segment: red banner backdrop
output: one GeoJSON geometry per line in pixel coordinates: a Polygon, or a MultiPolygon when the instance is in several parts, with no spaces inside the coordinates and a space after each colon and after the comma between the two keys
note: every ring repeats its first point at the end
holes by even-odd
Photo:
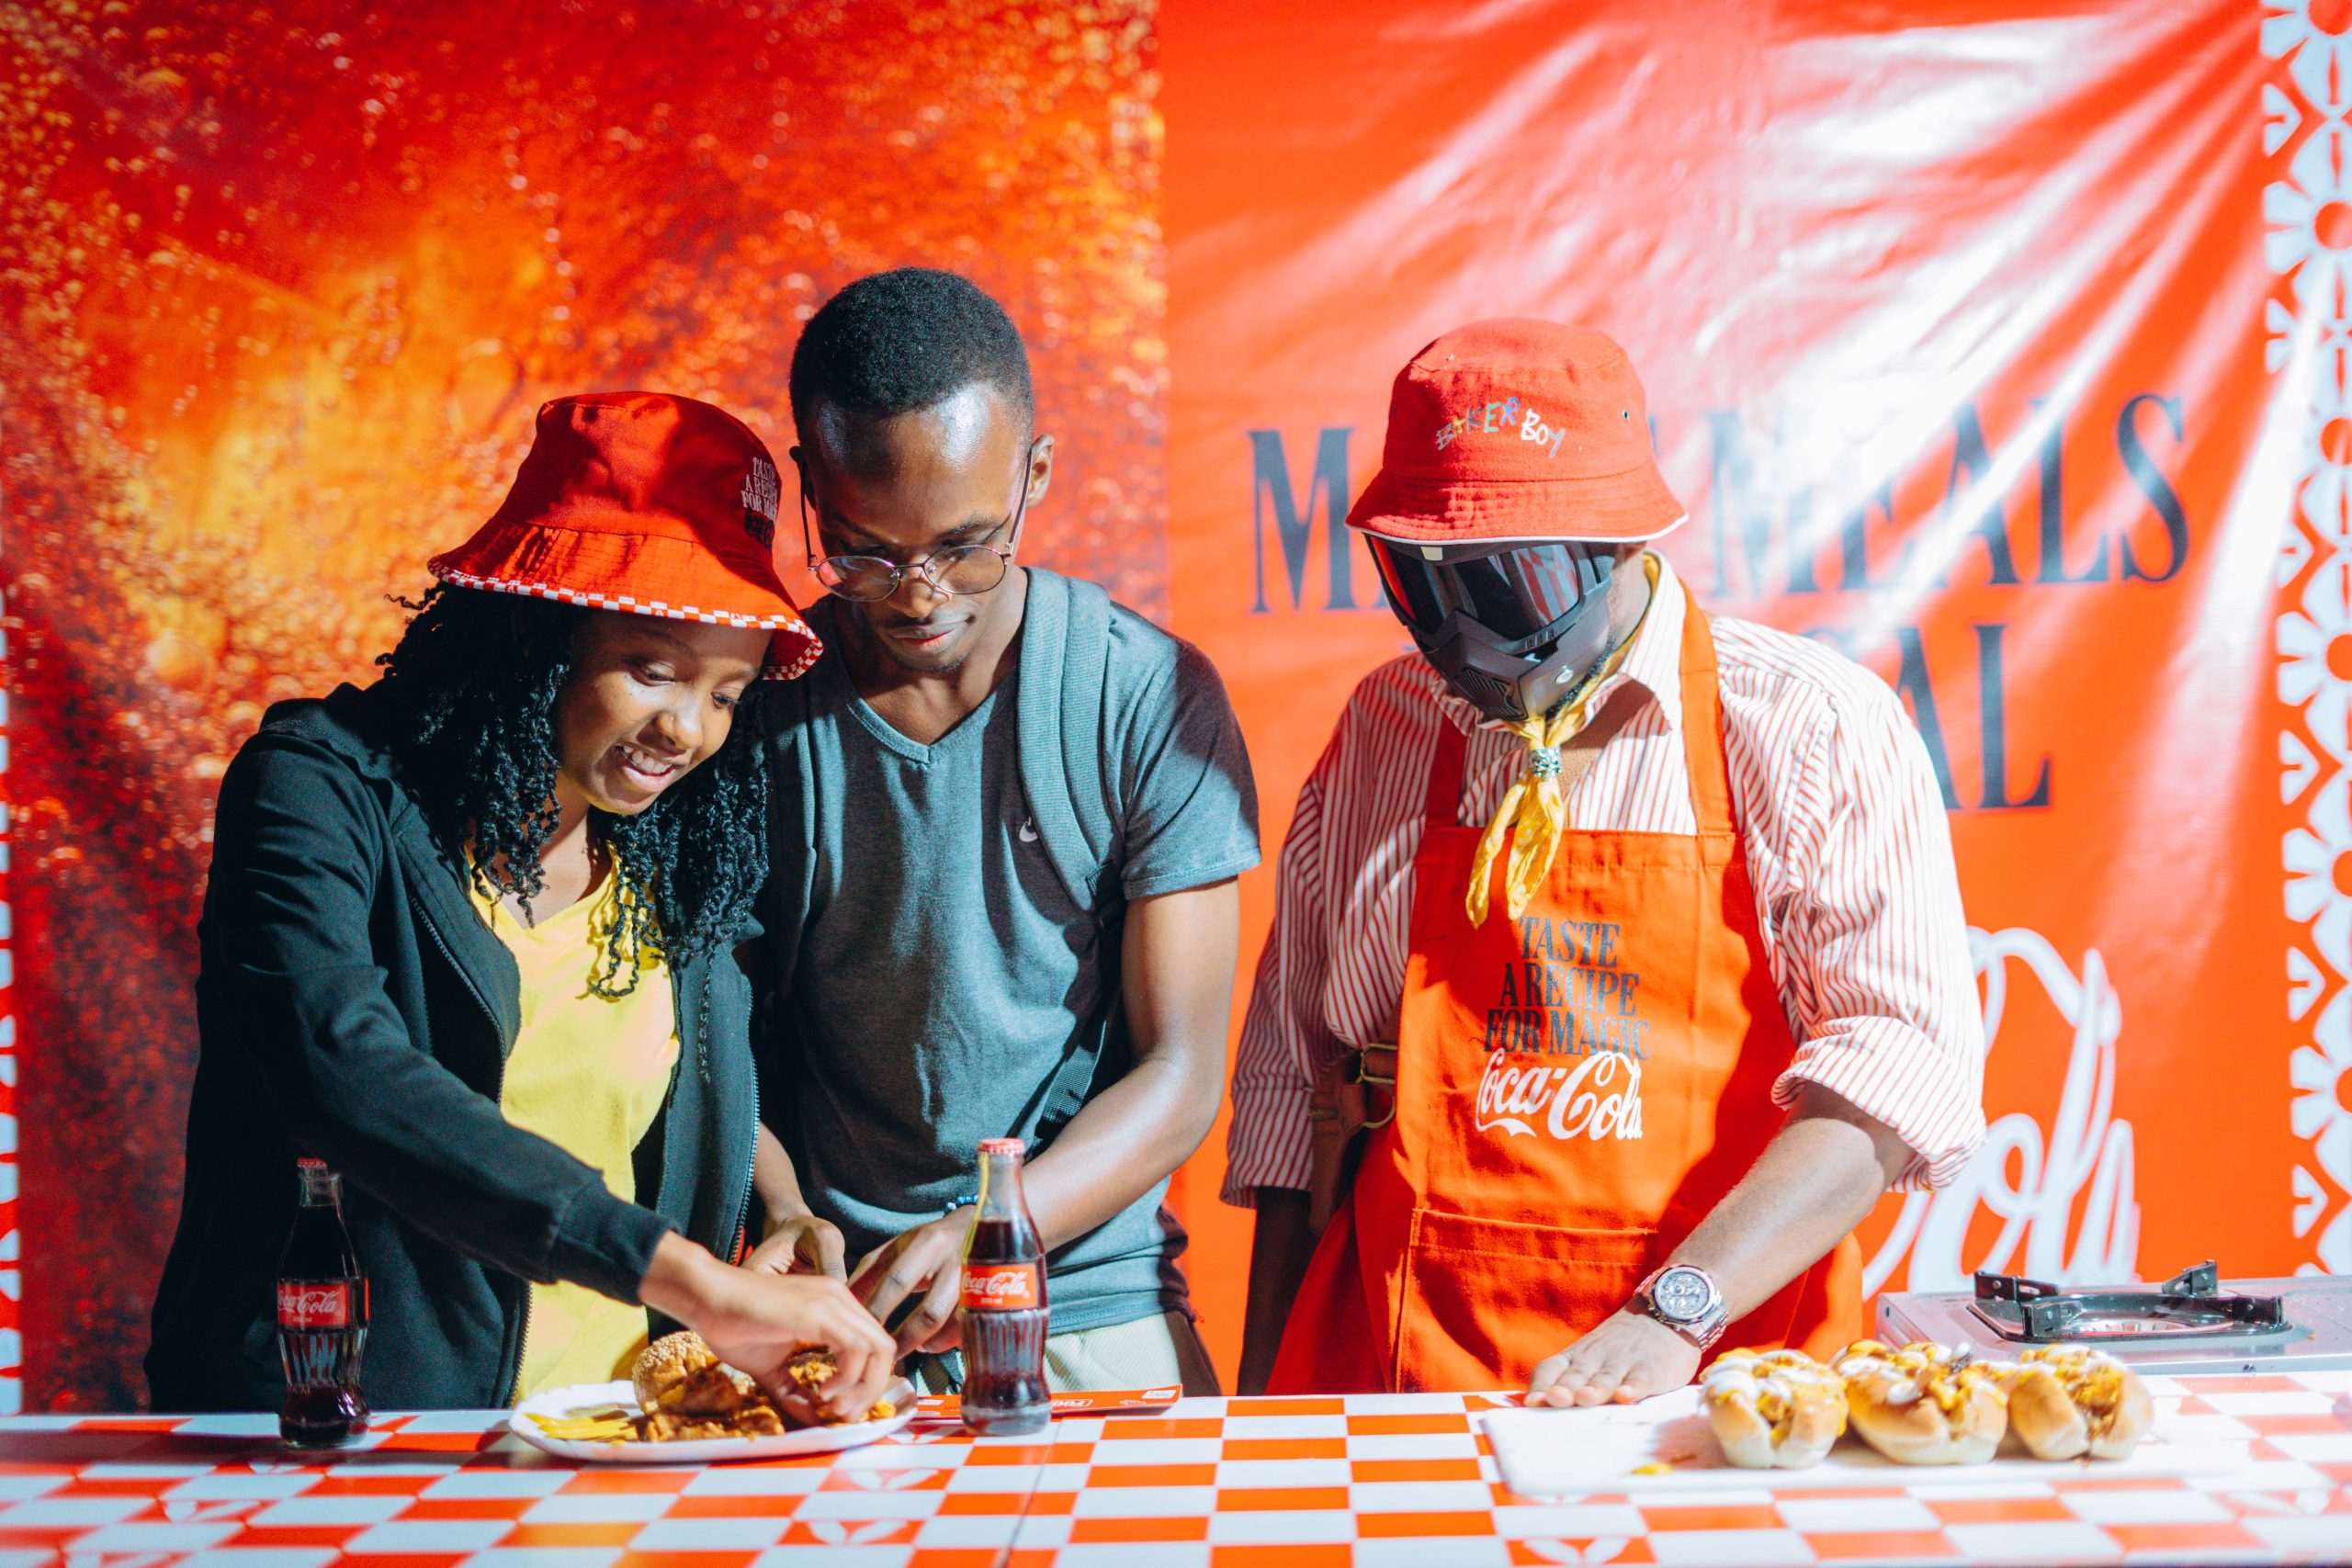
{"type": "MultiPolygon", "coordinates": [[[[1366,3],[1327,8],[1186,0],[1163,11],[1171,361],[1171,615],[1224,670],[1249,727],[1272,845],[1351,683],[1407,645],[1336,521],[1378,464],[1389,378],[1422,343],[1467,319],[1525,314],[1597,325],[1623,342],[1646,381],[1658,453],[1691,519],[1664,547],[1709,608],[1826,637],[1885,676],[1904,696],[1942,774],[1991,1027],[1988,1148],[1949,1194],[1888,1202],[1869,1231],[1873,1286],[1957,1289],[1981,1265],[2066,1280],[2168,1273],[2211,1255],[2240,1275],[2352,1263],[2341,1069],[2352,1057],[2343,999],[2352,823],[2344,806],[2344,487],[2352,419],[2315,440],[2313,363],[2342,372],[2346,8],[2318,3],[2083,4],[1366,3]],[[2308,534],[2290,529],[2296,473],[2312,471],[2308,534]]],[[[1207,1158],[1185,1190],[1202,1258],[1239,1258],[1249,1221],[1214,1209],[1207,1158]]],[[[1241,1310],[1237,1269],[1194,1266],[1193,1279],[1223,1352],[1241,1310]]],[[[1245,953],[1254,953],[1272,893],[1251,881],[1245,953]]]]}
{"type": "MultiPolygon", "coordinates": [[[[0,865],[0,1114],[23,1063],[21,1140],[0,1138],[0,1404],[20,1306],[28,1405],[131,1404],[145,1304],[175,1211],[198,894],[213,781],[267,700],[364,675],[425,554],[492,505],[545,394],[643,384],[712,397],[785,444],[784,370],[798,319],[849,276],[907,260],[958,266],[1005,299],[1029,335],[1065,469],[1033,532],[1046,561],[1099,576],[1216,659],[1249,726],[1272,850],[1349,686],[1404,644],[1337,519],[1376,465],[1390,376],[1439,330],[1481,316],[1535,313],[1603,327],[1628,345],[1648,385],[1657,447],[1692,520],[1666,547],[1710,607],[1830,638],[1896,685],[1946,784],[1992,1031],[1989,1149],[1948,1195],[1889,1201],[1870,1232],[1874,1283],[1947,1287],[1981,1264],[2072,1280],[2165,1272],[2212,1255],[2233,1274],[2352,1267],[2352,1122],[2337,1086],[2352,1057],[2351,520],[2349,8],[2337,0],[2073,5],[1366,0],[1345,7],[1115,4],[571,5],[530,23],[481,7],[59,0],[0,16],[0,371],[14,864],[0,865]]],[[[1228,1375],[1238,1338],[1249,1219],[1217,1204],[1219,1142],[1179,1176],[1195,1292],[1228,1375]]],[[[1246,881],[1245,974],[1270,910],[1271,869],[1246,881]]]]}

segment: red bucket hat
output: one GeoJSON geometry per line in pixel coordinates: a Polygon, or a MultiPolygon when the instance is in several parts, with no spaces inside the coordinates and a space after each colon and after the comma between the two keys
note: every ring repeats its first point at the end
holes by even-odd
{"type": "Polygon", "coordinates": [[[780,495],[778,470],[764,443],[743,423],[711,404],[667,394],[630,390],[553,399],[539,408],[533,444],[503,505],[467,543],[427,562],[435,578],[456,586],[547,597],[582,606],[775,631],[763,676],[781,680],[803,673],[822,647],[786,593],[770,556],[780,495]]]}
{"type": "Polygon", "coordinates": [[[1642,389],[1623,349],[1598,331],[1527,319],[1475,322],[1437,338],[1413,357],[1394,381],[1382,468],[1351,510],[1348,525],[1387,539],[1433,545],[1532,540],[1645,541],[1667,534],[1688,516],[1657,468],[1642,389]]]}

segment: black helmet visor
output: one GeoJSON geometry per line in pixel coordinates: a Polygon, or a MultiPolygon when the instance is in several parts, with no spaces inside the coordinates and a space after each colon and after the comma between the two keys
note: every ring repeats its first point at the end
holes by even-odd
{"type": "Polygon", "coordinates": [[[1440,558],[1430,558],[1430,547],[1366,536],[1384,585],[1398,614],[1418,635],[1435,637],[1453,614],[1473,620],[1508,645],[1544,637],[1597,596],[1605,596],[1620,546],[1563,541],[1474,547],[1443,547],[1440,558]]]}

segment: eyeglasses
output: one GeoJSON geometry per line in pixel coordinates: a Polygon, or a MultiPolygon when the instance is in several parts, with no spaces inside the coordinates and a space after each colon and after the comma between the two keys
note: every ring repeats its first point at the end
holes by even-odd
{"type": "Polygon", "coordinates": [[[975,595],[993,590],[1004,581],[1016,548],[1034,468],[1035,444],[1033,440],[1023,459],[1020,490],[1008,517],[989,531],[989,537],[1010,529],[1010,536],[1002,546],[979,543],[939,548],[919,562],[901,564],[879,556],[849,554],[818,557],[808,513],[811,491],[804,472],[798,490],[805,546],[811,572],[829,593],[855,602],[878,602],[894,596],[910,570],[918,572],[936,591],[953,596],[975,595]]]}

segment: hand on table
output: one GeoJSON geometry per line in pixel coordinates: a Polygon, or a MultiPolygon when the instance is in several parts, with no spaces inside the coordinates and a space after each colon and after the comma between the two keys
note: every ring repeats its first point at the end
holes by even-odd
{"type": "Polygon", "coordinates": [[[838,1280],[845,1280],[845,1242],[837,1227],[813,1214],[806,1213],[772,1222],[763,1243],[744,1260],[744,1269],[779,1274],[820,1274],[838,1280]]]}
{"type": "Polygon", "coordinates": [[[902,1303],[913,1299],[918,1303],[896,1330],[897,1348],[901,1355],[920,1350],[936,1353],[955,1348],[959,1342],[956,1310],[959,1303],[962,1255],[972,1222],[970,1211],[960,1210],[902,1233],[860,1260],[848,1287],[876,1318],[887,1323],[902,1303]]]}
{"type": "Polygon", "coordinates": [[[1538,1366],[1530,1380],[1526,1402],[1531,1406],[1589,1406],[1608,1402],[1631,1403],[1687,1385],[1696,1373],[1702,1352],[1679,1335],[1645,1314],[1623,1309],[1538,1366]]]}
{"type": "Polygon", "coordinates": [[[729,1267],[703,1248],[673,1233],[663,1238],[639,1290],[643,1303],[695,1330],[721,1359],[752,1377],[802,1420],[810,1419],[818,1406],[836,1419],[862,1419],[894,1376],[895,1349],[888,1334],[840,1280],[813,1274],[788,1274],[729,1267]],[[830,1348],[838,1370],[814,1398],[785,1371],[786,1363],[802,1349],[830,1348]]]}

